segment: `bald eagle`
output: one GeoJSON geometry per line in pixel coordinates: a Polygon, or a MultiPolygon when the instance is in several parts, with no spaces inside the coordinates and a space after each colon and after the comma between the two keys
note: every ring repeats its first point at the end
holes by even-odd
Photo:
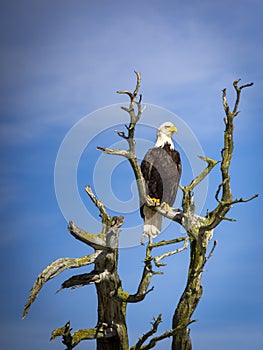
{"type": "MultiPolygon", "coordinates": [[[[154,147],[148,150],[141,164],[141,169],[145,182],[147,195],[158,203],[165,203],[172,207],[175,200],[178,188],[182,170],[181,160],[179,152],[175,150],[172,138],[173,133],[177,132],[177,128],[170,122],[164,122],[159,128],[157,134],[157,139],[154,147]]],[[[148,236],[150,239],[155,237],[161,232],[162,226],[162,215],[155,211],[145,205],[140,208],[141,215],[144,220],[144,235],[148,236]]]]}

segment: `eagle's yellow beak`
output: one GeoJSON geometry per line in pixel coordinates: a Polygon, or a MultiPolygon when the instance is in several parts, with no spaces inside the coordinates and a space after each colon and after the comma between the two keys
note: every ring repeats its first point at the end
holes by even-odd
{"type": "Polygon", "coordinates": [[[178,130],[177,129],[173,124],[169,129],[170,132],[176,132],[177,134],[178,130]]]}

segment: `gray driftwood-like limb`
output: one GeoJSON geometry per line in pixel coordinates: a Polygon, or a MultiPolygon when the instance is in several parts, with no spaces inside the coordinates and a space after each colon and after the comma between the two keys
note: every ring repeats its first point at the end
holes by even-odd
{"type": "Polygon", "coordinates": [[[29,311],[30,307],[37,297],[44,284],[55,277],[59,274],[68,269],[77,268],[89,265],[95,262],[96,258],[100,255],[100,250],[94,253],[83,257],[77,258],[60,258],[53,262],[49,265],[38,275],[36,280],[31,290],[29,297],[25,306],[23,314],[23,318],[25,318],[29,311]]]}
{"type": "Polygon", "coordinates": [[[188,236],[184,236],[186,237],[181,237],[170,240],[163,240],[155,243],[149,242],[146,252],[146,259],[151,260],[151,258],[154,262],[156,267],[166,266],[164,264],[159,261],[165,258],[176,254],[183,251],[183,250],[187,249],[188,245],[188,240],[189,240],[188,236]],[[170,251],[155,257],[152,257],[151,253],[154,248],[156,248],[179,243],[184,242],[183,246],[174,250],[170,251]]]}
{"type": "Polygon", "coordinates": [[[90,233],[80,228],[72,221],[70,221],[68,227],[69,232],[77,239],[81,241],[90,246],[96,250],[101,250],[106,249],[106,238],[104,234],[103,233],[95,234],[90,233]]]}
{"type": "Polygon", "coordinates": [[[157,256],[154,258],[154,262],[157,267],[164,266],[167,264],[161,263],[160,262],[160,261],[167,257],[169,257],[173,255],[177,254],[188,248],[188,237],[185,237],[184,243],[183,246],[176,249],[172,251],[167,252],[161,255],[157,256]]]}
{"type": "Polygon", "coordinates": [[[125,150],[115,149],[106,148],[97,146],[97,150],[99,150],[107,154],[112,155],[116,155],[125,157],[129,159],[130,156],[129,152],[125,150]]]}
{"type": "Polygon", "coordinates": [[[128,90],[120,90],[116,92],[119,94],[127,94],[130,98],[131,102],[134,102],[136,98],[140,88],[141,80],[141,76],[140,72],[134,71],[135,75],[136,73],[137,80],[135,89],[133,93],[128,90]]]}
{"type": "Polygon", "coordinates": [[[100,283],[107,273],[107,271],[106,271],[102,273],[98,273],[95,271],[91,271],[90,273],[86,273],[78,275],[73,276],[68,279],[62,283],[61,287],[58,291],[58,292],[62,290],[63,289],[68,288],[73,289],[87,285],[96,283],[100,283]]]}
{"type": "Polygon", "coordinates": [[[104,205],[94,194],[90,186],[86,186],[85,189],[86,192],[89,196],[92,201],[96,206],[99,209],[101,218],[102,218],[102,221],[103,225],[105,222],[106,224],[110,222],[111,218],[109,214],[107,212],[104,205]]]}

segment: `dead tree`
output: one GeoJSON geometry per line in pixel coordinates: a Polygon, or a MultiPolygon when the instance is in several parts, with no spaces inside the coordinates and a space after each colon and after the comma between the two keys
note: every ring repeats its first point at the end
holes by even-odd
{"type": "Polygon", "coordinates": [[[234,204],[247,202],[257,197],[233,199],[231,188],[229,169],[232,158],[234,146],[233,136],[234,126],[234,119],[238,114],[238,108],[242,90],[253,85],[252,83],[239,86],[239,79],[233,83],[236,94],[233,110],[229,107],[226,96],[226,88],[222,93],[225,116],[224,144],[221,153],[220,169],[221,175],[221,181],[214,195],[218,205],[204,216],[195,215],[193,190],[211,171],[220,162],[210,158],[202,157],[207,166],[189,185],[183,187],[182,209],[172,208],[168,211],[166,207],[152,202],[150,198],[146,196],[145,184],[135,150],[135,128],[144,110],[142,103],[142,97],[139,93],[141,78],[140,73],[136,72],[137,82],[134,92],[123,90],[116,93],[128,95],[130,102],[128,108],[122,107],[129,115],[130,121],[126,131],[116,131],[119,136],[127,141],[128,146],[127,150],[96,147],[104,153],[125,157],[129,162],[136,178],[140,202],[138,208],[142,203],[150,207],[183,227],[188,235],[170,240],[153,242],[149,241],[146,246],[144,266],[136,294],[131,294],[123,290],[121,279],[118,273],[118,245],[120,229],[124,221],[124,216],[117,216],[111,217],[107,212],[102,202],[94,195],[90,186],[86,186],[85,190],[94,204],[98,208],[101,219],[101,232],[96,234],[85,231],[71,221],[68,226],[69,232],[76,238],[94,249],[93,254],[78,258],[61,258],[48,265],[38,276],[33,286],[24,310],[23,318],[27,315],[30,307],[45,283],[67,269],[93,265],[93,270],[87,273],[76,275],[63,282],[60,289],[77,287],[94,284],[97,292],[98,306],[98,316],[95,328],[78,330],[72,333],[70,322],[52,332],[51,339],[61,336],[67,350],[71,350],[84,340],[96,339],[98,350],[147,350],[155,347],[157,342],[172,336],[172,350],[192,350],[189,326],[193,321],[192,316],[202,296],[202,288],[201,279],[205,264],[212,255],[216,246],[217,242],[213,242],[209,253],[207,253],[209,244],[213,236],[213,231],[223,220],[234,221],[226,216],[229,211],[234,204]],[[152,324],[152,328],[139,339],[135,345],[129,346],[126,318],[126,309],[127,303],[137,303],[143,300],[154,288],[149,288],[150,283],[153,276],[161,272],[152,270],[163,265],[162,260],[189,247],[190,253],[190,261],[187,282],[183,293],[178,303],[174,302],[175,308],[172,320],[172,328],[159,335],[155,335],[162,318],[161,313],[152,324]],[[155,248],[179,244],[177,248],[158,256],[154,254],[155,248]]]}

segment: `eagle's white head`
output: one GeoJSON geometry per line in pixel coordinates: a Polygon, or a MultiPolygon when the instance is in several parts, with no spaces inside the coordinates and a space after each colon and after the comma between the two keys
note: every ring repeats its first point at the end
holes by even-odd
{"type": "Polygon", "coordinates": [[[159,128],[157,132],[157,139],[155,145],[155,147],[164,147],[164,145],[168,143],[169,144],[171,149],[174,149],[174,145],[172,140],[172,136],[174,132],[177,132],[177,128],[170,122],[164,122],[159,128]]]}

